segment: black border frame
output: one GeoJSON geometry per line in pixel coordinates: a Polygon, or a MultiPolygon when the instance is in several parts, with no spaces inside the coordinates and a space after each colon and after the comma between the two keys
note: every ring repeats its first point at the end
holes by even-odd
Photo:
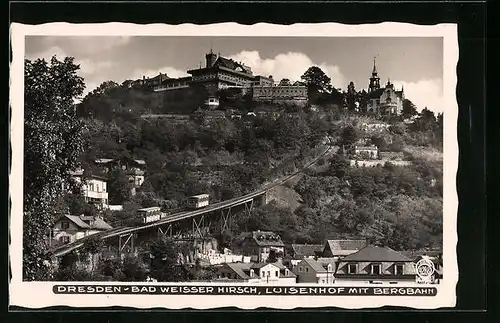
{"type": "MultiPolygon", "coordinates": [[[[188,23],[206,24],[231,21],[246,24],[265,22],[279,24],[329,22],[353,24],[391,21],[421,24],[458,23],[459,47],[457,98],[459,107],[458,128],[459,154],[459,167],[457,175],[457,187],[459,196],[458,245],[459,281],[457,287],[457,310],[461,310],[467,320],[472,320],[472,312],[484,311],[486,307],[486,128],[486,79],[486,2],[413,2],[389,3],[385,2],[353,3],[342,2],[330,3],[294,3],[290,2],[258,3],[167,3],[153,2],[147,3],[115,2],[46,2],[11,2],[9,10],[10,22],[33,24],[61,21],[76,23],[125,22],[144,24],[149,23],[167,23],[171,24],[188,23]]],[[[134,314],[113,312],[103,315],[108,319],[101,319],[89,314],[84,315],[93,322],[127,321],[138,320],[134,314]]],[[[336,319],[343,322],[351,313],[358,322],[366,311],[349,311],[341,309],[333,309],[340,312],[336,319]]],[[[383,311],[403,311],[411,313],[398,313],[399,321],[411,318],[417,311],[404,308],[384,307],[383,311]]],[[[51,307],[41,311],[64,310],[57,321],[63,322],[75,316],[65,311],[76,311],[67,307],[51,307]]],[[[327,310],[323,308],[315,310],[304,310],[293,314],[293,320],[306,318],[314,312],[327,310]]],[[[229,311],[234,315],[233,308],[213,310],[211,317],[218,321],[222,320],[222,312],[229,311]]],[[[441,309],[437,311],[425,311],[428,317],[441,317],[453,309],[441,309]]],[[[256,320],[254,314],[243,310],[237,319],[256,320]]],[[[389,318],[383,313],[374,313],[370,321],[385,321],[389,318]]],[[[179,311],[168,311],[169,318],[186,319],[179,311]]],[[[142,313],[149,319],[162,319],[162,315],[142,313]]],[[[206,316],[194,311],[193,318],[208,320],[206,316]]],[[[270,317],[284,311],[266,310],[270,317]]],[[[115,307],[106,310],[138,310],[131,308],[115,307]]],[[[86,309],[76,310],[104,312],[103,309],[86,309]]],[[[13,311],[31,311],[26,309],[11,307],[13,311]]],[[[2,228],[7,231],[4,236],[8,237],[8,223],[2,228]]],[[[38,314],[32,320],[44,321],[38,314]]],[[[27,319],[34,314],[25,313],[27,319]]]]}

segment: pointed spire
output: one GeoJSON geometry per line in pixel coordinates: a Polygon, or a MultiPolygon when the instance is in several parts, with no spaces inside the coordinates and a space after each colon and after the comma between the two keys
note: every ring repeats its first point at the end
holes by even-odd
{"type": "Polygon", "coordinates": [[[376,63],[376,58],[374,55],[373,64],[373,69],[372,74],[375,75],[377,74],[376,63]]]}

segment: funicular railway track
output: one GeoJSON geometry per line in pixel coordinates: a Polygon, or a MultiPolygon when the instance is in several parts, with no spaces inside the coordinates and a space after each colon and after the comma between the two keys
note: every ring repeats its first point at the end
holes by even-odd
{"type": "Polygon", "coordinates": [[[216,203],[207,206],[203,208],[191,210],[187,210],[172,214],[168,214],[163,218],[157,221],[134,227],[121,227],[115,228],[83,238],[68,244],[56,248],[48,252],[52,255],[58,257],[80,248],[86,243],[90,238],[104,240],[123,235],[149,229],[167,224],[173,223],[194,217],[200,215],[213,212],[227,208],[244,204],[257,197],[265,194],[269,190],[285,183],[316,163],[320,159],[326,155],[333,149],[329,145],[328,148],[321,154],[299,170],[282,178],[266,184],[259,190],[253,192],[239,197],[216,203]]]}

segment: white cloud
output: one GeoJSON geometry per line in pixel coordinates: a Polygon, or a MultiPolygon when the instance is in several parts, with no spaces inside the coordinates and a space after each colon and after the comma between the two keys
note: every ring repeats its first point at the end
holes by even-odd
{"type": "MultiPolygon", "coordinates": [[[[75,59],[75,64],[80,65],[80,69],[78,73],[84,76],[88,76],[93,74],[97,71],[114,66],[114,63],[110,61],[94,61],[89,59],[85,59],[81,60],[75,59]]],[[[29,55],[28,54],[26,58],[33,60],[40,58],[49,61],[54,55],[60,60],[64,59],[65,57],[70,56],[63,50],[59,47],[55,46],[46,50],[29,55]]]]}
{"type": "Polygon", "coordinates": [[[62,46],[65,48],[73,48],[78,51],[79,54],[90,55],[109,50],[116,47],[123,46],[129,43],[132,38],[128,36],[51,36],[44,38],[45,47],[55,47],[62,46]]]}
{"type": "Polygon", "coordinates": [[[390,82],[398,89],[404,86],[405,97],[411,101],[416,105],[418,111],[420,111],[426,107],[436,113],[443,112],[444,108],[443,103],[443,81],[439,78],[434,79],[422,79],[416,82],[408,82],[395,80],[390,82]]]}
{"type": "Polygon", "coordinates": [[[289,78],[292,82],[296,81],[300,81],[300,78],[309,67],[314,66],[320,67],[331,79],[332,85],[343,88],[346,86],[345,79],[338,66],[331,65],[326,63],[315,63],[305,54],[298,52],[291,52],[278,54],[272,59],[262,59],[258,51],[243,51],[239,53],[228,57],[251,67],[254,74],[267,76],[272,75],[277,82],[283,78],[289,78]]]}
{"type": "Polygon", "coordinates": [[[146,78],[156,77],[160,73],[166,74],[168,77],[172,78],[176,78],[188,76],[187,72],[185,71],[174,68],[175,67],[165,66],[167,67],[163,67],[156,69],[135,69],[132,73],[130,77],[130,79],[134,80],[142,78],[143,78],[144,75],[146,78]]]}

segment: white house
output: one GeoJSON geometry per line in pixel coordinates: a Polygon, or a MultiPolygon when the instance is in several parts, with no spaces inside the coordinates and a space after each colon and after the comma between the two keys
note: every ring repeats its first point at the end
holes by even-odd
{"type": "Polygon", "coordinates": [[[86,202],[90,204],[94,204],[98,209],[108,209],[108,201],[107,178],[95,175],[91,175],[84,178],[82,169],[75,171],[69,173],[77,183],[82,183],[81,190],[82,190],[82,194],[86,202]]]}
{"type": "Polygon", "coordinates": [[[294,268],[294,272],[297,277],[297,283],[306,283],[329,284],[334,283],[335,279],[334,275],[335,271],[335,263],[327,261],[324,262],[318,261],[312,258],[305,258],[294,268]]]}
{"type": "Polygon", "coordinates": [[[274,263],[224,263],[219,269],[217,273],[217,281],[234,281],[261,284],[284,285],[296,284],[296,275],[282,264],[278,262],[274,263]]]}
{"type": "Polygon", "coordinates": [[[81,216],[71,215],[64,215],[57,220],[54,225],[52,231],[52,241],[56,244],[64,244],[69,243],[87,236],[92,235],[107,230],[112,229],[112,227],[99,217],[79,215],[81,216]]]}

